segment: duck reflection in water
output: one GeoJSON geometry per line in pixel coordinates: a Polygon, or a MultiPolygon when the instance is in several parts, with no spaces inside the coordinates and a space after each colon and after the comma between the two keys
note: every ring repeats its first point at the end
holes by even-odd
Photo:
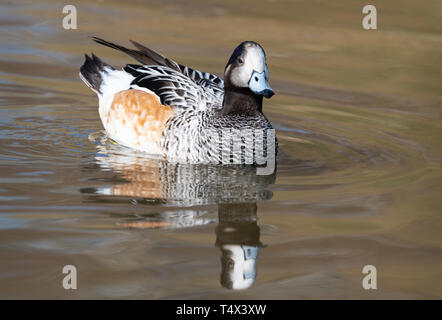
{"type": "Polygon", "coordinates": [[[255,281],[257,275],[256,266],[259,250],[262,245],[260,241],[260,229],[257,223],[257,203],[246,203],[244,204],[220,204],[218,211],[219,222],[216,231],[216,246],[220,248],[221,252],[221,276],[220,281],[223,286],[229,289],[239,290],[251,287],[255,281]]]}
{"type": "Polygon", "coordinates": [[[276,170],[271,176],[256,175],[256,167],[240,165],[225,166],[172,164],[161,160],[149,158],[144,155],[108,143],[98,146],[99,150],[95,158],[101,171],[111,171],[118,174],[124,180],[118,179],[118,183],[108,186],[93,188],[85,188],[80,191],[87,196],[87,201],[100,202],[109,202],[136,201],[140,203],[154,204],[167,208],[159,215],[144,217],[142,221],[122,223],[123,226],[131,228],[151,228],[172,229],[185,228],[218,222],[216,229],[216,246],[221,250],[221,285],[226,288],[236,290],[246,289],[252,286],[256,279],[257,274],[256,267],[259,249],[262,245],[260,241],[260,229],[257,223],[257,202],[271,199],[272,193],[269,189],[269,185],[275,182],[276,170]],[[213,210],[213,205],[218,205],[218,220],[203,217],[213,210]]]}

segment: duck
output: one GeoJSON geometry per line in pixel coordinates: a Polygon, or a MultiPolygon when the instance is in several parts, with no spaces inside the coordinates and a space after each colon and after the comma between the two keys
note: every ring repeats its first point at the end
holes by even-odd
{"type": "Polygon", "coordinates": [[[133,50],[97,37],[92,37],[96,43],[121,51],[136,60],[140,64],[128,64],[118,70],[105,62],[94,54],[85,54],[85,60],[80,69],[79,75],[82,80],[98,97],[99,115],[108,138],[120,145],[179,163],[242,164],[264,164],[275,157],[277,152],[277,139],[272,125],[263,112],[263,98],[270,98],[275,94],[269,85],[269,73],[266,61],[266,53],[259,43],[252,41],[244,41],[235,48],[225,67],[223,78],[211,73],[201,71],[182,65],[139,43],[131,40],[133,50]]]}

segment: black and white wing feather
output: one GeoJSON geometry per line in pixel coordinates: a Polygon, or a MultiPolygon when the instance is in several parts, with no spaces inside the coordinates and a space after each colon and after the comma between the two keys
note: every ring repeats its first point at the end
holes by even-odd
{"type": "Polygon", "coordinates": [[[224,92],[222,88],[213,82],[206,79],[202,76],[194,80],[188,76],[182,73],[165,66],[153,65],[145,66],[129,64],[122,69],[135,77],[131,84],[131,88],[146,88],[152,91],[159,96],[162,104],[167,105],[179,110],[206,110],[210,108],[217,108],[221,106],[224,92]]]}
{"type": "MultiPolygon", "coordinates": [[[[222,78],[216,75],[206,72],[199,71],[180,64],[170,59],[165,57],[157,52],[140,44],[137,42],[131,40],[131,42],[138,50],[129,50],[130,52],[125,53],[136,53],[136,57],[134,57],[144,65],[150,65],[151,63],[146,63],[145,58],[149,59],[155,62],[154,64],[163,65],[180,72],[186,76],[190,78],[196,82],[206,82],[213,86],[224,88],[224,84],[222,78]],[[140,59],[140,56],[145,57],[140,59]]],[[[97,38],[96,39],[102,42],[104,40],[97,38]]],[[[116,48],[121,50],[122,46],[117,46],[120,48],[116,48]]]]}
{"type": "Polygon", "coordinates": [[[179,68],[181,72],[182,73],[198,83],[205,84],[223,89],[224,87],[224,83],[222,79],[218,76],[211,73],[199,71],[180,64],[178,64],[179,68]]]}

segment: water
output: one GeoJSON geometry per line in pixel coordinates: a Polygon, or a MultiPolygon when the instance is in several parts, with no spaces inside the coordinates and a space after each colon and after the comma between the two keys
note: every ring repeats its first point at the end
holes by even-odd
{"type": "Polygon", "coordinates": [[[318,2],[304,1],[266,1],[259,4],[219,1],[209,7],[204,1],[165,3],[161,1],[113,1],[77,2],[79,30],[64,30],[61,26],[63,6],[57,1],[1,1],[0,12],[0,298],[203,298],[307,299],[316,298],[442,298],[441,175],[442,27],[440,23],[442,9],[440,1],[429,1],[425,6],[409,1],[377,4],[379,25],[378,31],[361,30],[362,1],[318,2]],[[199,69],[221,73],[233,47],[245,39],[257,40],[266,48],[272,86],[278,94],[264,103],[264,110],[276,128],[280,146],[276,175],[264,177],[247,168],[179,166],[148,158],[105,140],[98,116],[96,96],[76,76],[84,53],[93,52],[117,67],[133,60],[121,54],[97,45],[87,38],[92,34],[126,45],[131,38],[159,50],[180,62],[199,69]],[[78,271],[78,290],[65,291],[62,287],[62,266],[74,264],[78,271]],[[377,267],[377,290],[365,291],[361,284],[365,264],[377,267]],[[237,263],[241,249],[249,256],[248,265],[237,263]],[[245,271],[246,281],[234,280],[232,273],[245,271]],[[247,290],[232,290],[243,285],[247,290]]]}

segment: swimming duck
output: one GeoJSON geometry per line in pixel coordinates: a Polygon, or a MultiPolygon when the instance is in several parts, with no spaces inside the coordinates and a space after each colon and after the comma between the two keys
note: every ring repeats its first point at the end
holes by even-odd
{"type": "Polygon", "coordinates": [[[134,41],[130,41],[137,49],[131,49],[94,37],[93,40],[100,44],[122,51],[142,64],[128,64],[121,70],[117,70],[94,55],[85,55],[85,61],[80,70],[80,77],[99,97],[99,114],[108,137],[121,145],[163,157],[171,161],[185,163],[221,163],[263,164],[262,157],[273,156],[277,153],[277,141],[271,124],[262,111],[263,97],[270,98],[274,93],[268,84],[269,74],[264,50],[258,43],[251,41],[242,42],[233,52],[224,70],[224,79],[207,72],[202,72],[182,65],[134,41]]]}

